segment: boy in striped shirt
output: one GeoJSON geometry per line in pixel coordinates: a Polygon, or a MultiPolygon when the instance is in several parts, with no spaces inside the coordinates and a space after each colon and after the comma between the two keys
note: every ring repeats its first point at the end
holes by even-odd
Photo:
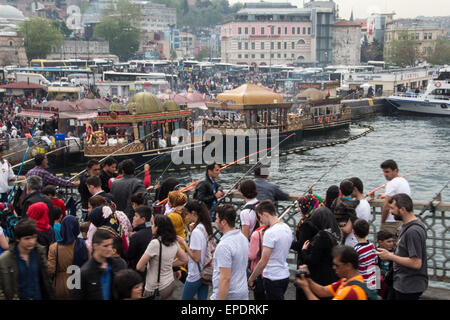
{"type": "Polygon", "coordinates": [[[354,248],[359,256],[359,265],[358,270],[363,277],[365,281],[368,288],[374,290],[376,289],[376,260],[377,258],[375,246],[365,238],[369,235],[369,223],[362,219],[357,219],[353,225],[353,232],[358,242],[354,248]]]}

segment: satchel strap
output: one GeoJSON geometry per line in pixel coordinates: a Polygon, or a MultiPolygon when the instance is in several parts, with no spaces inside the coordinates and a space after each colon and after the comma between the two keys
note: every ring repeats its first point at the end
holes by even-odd
{"type": "Polygon", "coordinates": [[[162,256],[162,243],[160,239],[158,239],[159,243],[160,243],[159,258],[158,267],[158,271],[157,284],[158,288],[157,288],[159,291],[160,281],[161,264],[162,256]]]}

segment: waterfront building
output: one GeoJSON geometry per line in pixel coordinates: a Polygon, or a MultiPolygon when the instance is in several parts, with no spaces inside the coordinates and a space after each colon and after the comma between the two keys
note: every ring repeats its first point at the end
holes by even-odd
{"type": "Polygon", "coordinates": [[[423,24],[420,20],[400,19],[391,22],[387,24],[384,39],[384,56],[387,57],[390,55],[390,49],[394,40],[405,40],[408,38],[416,41],[416,48],[419,56],[428,56],[432,53],[436,45],[436,40],[446,36],[446,31],[439,26],[423,24]]]}
{"type": "Polygon", "coordinates": [[[372,13],[370,17],[367,20],[367,38],[369,43],[372,43],[375,39],[378,43],[383,44],[385,39],[385,33],[386,25],[392,22],[395,12],[389,13],[372,13]]]}
{"type": "Polygon", "coordinates": [[[27,64],[27,58],[23,42],[23,38],[20,34],[18,25],[26,19],[22,12],[16,8],[10,5],[0,5],[0,65],[19,65],[23,66],[27,64]]]}
{"type": "Polygon", "coordinates": [[[170,8],[163,4],[154,3],[150,1],[132,0],[131,2],[139,6],[141,9],[142,20],[141,25],[141,32],[162,32],[170,30],[170,25],[176,25],[176,8],[170,8]]]}
{"type": "Polygon", "coordinates": [[[87,60],[96,58],[99,59],[113,59],[114,61],[118,61],[118,57],[110,53],[109,48],[109,41],[95,41],[73,40],[64,40],[60,46],[53,46],[51,54],[47,55],[47,59],[59,59],[63,60],[68,59],[85,59],[87,60]]]}
{"type": "Polygon", "coordinates": [[[361,40],[362,36],[361,29],[361,25],[359,22],[347,21],[343,20],[338,22],[333,25],[332,32],[332,63],[335,65],[360,65],[361,49],[361,40]]]}

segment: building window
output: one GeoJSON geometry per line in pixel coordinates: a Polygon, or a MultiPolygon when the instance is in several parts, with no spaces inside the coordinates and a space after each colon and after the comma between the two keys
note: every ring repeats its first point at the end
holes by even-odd
{"type": "Polygon", "coordinates": [[[255,27],[252,27],[252,33],[254,36],[255,32],[255,27]]]}
{"type": "Polygon", "coordinates": [[[415,33],[415,39],[418,40],[419,40],[419,33],[415,33]]]}
{"type": "Polygon", "coordinates": [[[264,57],[265,59],[264,54],[262,54],[260,55],[261,59],[264,59],[264,57]]]}
{"type": "Polygon", "coordinates": [[[292,60],[293,59],[294,59],[295,56],[293,52],[291,55],[292,60]]]}
{"type": "Polygon", "coordinates": [[[248,58],[248,54],[245,54],[245,58],[248,58]]]}
{"type": "Polygon", "coordinates": [[[271,42],[271,50],[275,49],[274,48],[274,42],[271,42]]]}
{"type": "Polygon", "coordinates": [[[278,35],[281,35],[281,27],[278,27],[278,35]]]}
{"type": "Polygon", "coordinates": [[[248,27],[245,27],[245,34],[248,34],[248,27]]]}
{"type": "Polygon", "coordinates": [[[306,59],[302,56],[300,56],[296,59],[299,60],[303,60],[306,59]]]}
{"type": "Polygon", "coordinates": [[[274,54],[272,52],[271,57],[272,58],[274,58],[274,54]]]}
{"type": "Polygon", "coordinates": [[[255,54],[253,54],[250,56],[254,59],[255,58],[255,54]]]}
{"type": "Polygon", "coordinates": [[[295,33],[295,26],[294,28],[293,26],[291,31],[294,36],[295,33]]]}
{"type": "Polygon", "coordinates": [[[429,37],[428,35],[429,40],[432,40],[432,33],[429,33],[429,37]]]}
{"type": "Polygon", "coordinates": [[[11,40],[9,43],[10,48],[11,47],[13,46],[13,42],[11,40]]]}
{"type": "Polygon", "coordinates": [[[299,27],[297,27],[297,34],[300,35],[301,33],[301,28],[299,27]]]}
{"type": "Polygon", "coordinates": [[[241,58],[243,56],[240,54],[238,54],[238,58],[241,58]]]}
{"type": "Polygon", "coordinates": [[[291,45],[291,49],[295,49],[295,42],[292,42],[291,45]]]}
{"type": "Polygon", "coordinates": [[[298,41],[298,44],[303,45],[306,43],[305,40],[301,39],[298,41]]]}
{"type": "Polygon", "coordinates": [[[281,54],[279,52],[277,56],[279,58],[281,58],[281,54]]]}
{"type": "Polygon", "coordinates": [[[261,42],[261,50],[264,50],[264,42],[261,42]]]}
{"type": "Polygon", "coordinates": [[[261,34],[264,35],[265,29],[264,27],[261,27],[261,34]]]}
{"type": "Polygon", "coordinates": [[[278,42],[278,48],[280,51],[281,47],[281,42],[278,42]]]}
{"type": "Polygon", "coordinates": [[[242,28],[240,27],[238,27],[238,34],[242,34],[242,28]]]}
{"type": "Polygon", "coordinates": [[[245,49],[246,50],[248,50],[248,42],[246,42],[244,43],[245,49]]]}
{"type": "Polygon", "coordinates": [[[284,56],[285,60],[287,58],[287,54],[285,52],[284,56]]]}
{"type": "Polygon", "coordinates": [[[242,43],[240,42],[238,42],[238,50],[241,50],[242,48],[242,43]]]}
{"type": "Polygon", "coordinates": [[[286,51],[287,47],[287,42],[284,42],[284,48],[286,51]]]}
{"type": "Polygon", "coordinates": [[[252,50],[255,50],[255,43],[253,42],[252,41],[251,46],[252,50]]]}
{"type": "Polygon", "coordinates": [[[311,33],[311,27],[308,27],[308,35],[312,34],[311,33]]]}
{"type": "Polygon", "coordinates": [[[303,34],[306,34],[306,27],[303,27],[303,34]]]}
{"type": "Polygon", "coordinates": [[[273,36],[274,32],[274,26],[271,26],[271,33],[273,36]]]}
{"type": "Polygon", "coordinates": [[[288,34],[288,28],[286,26],[285,29],[284,33],[287,34],[288,34]]]}

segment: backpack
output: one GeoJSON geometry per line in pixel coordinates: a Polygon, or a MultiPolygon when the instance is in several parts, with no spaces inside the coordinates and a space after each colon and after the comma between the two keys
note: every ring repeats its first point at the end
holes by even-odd
{"type": "MultiPolygon", "coordinates": [[[[256,206],[260,203],[258,202],[254,204],[246,204],[242,209],[242,210],[249,209],[251,211],[255,211],[255,216],[256,214],[256,206]]],[[[256,218],[256,223],[254,229],[252,230],[250,230],[250,235],[261,226],[256,218]]]]}
{"type": "Polygon", "coordinates": [[[14,241],[14,230],[17,223],[19,222],[20,218],[14,214],[13,210],[9,209],[7,204],[5,204],[5,208],[1,211],[0,212],[0,223],[5,235],[9,240],[10,241],[14,241]]]}
{"type": "Polygon", "coordinates": [[[201,229],[207,240],[207,245],[203,268],[200,268],[200,264],[198,262],[197,264],[200,272],[201,282],[208,285],[212,284],[212,280],[214,268],[213,256],[217,245],[214,241],[212,235],[210,238],[204,229],[201,229]]]}
{"type": "Polygon", "coordinates": [[[356,280],[354,280],[349,282],[344,286],[346,287],[351,285],[355,285],[363,289],[366,294],[368,300],[381,300],[381,299],[378,295],[375,290],[372,290],[367,287],[366,283],[361,282],[356,280]]]}

